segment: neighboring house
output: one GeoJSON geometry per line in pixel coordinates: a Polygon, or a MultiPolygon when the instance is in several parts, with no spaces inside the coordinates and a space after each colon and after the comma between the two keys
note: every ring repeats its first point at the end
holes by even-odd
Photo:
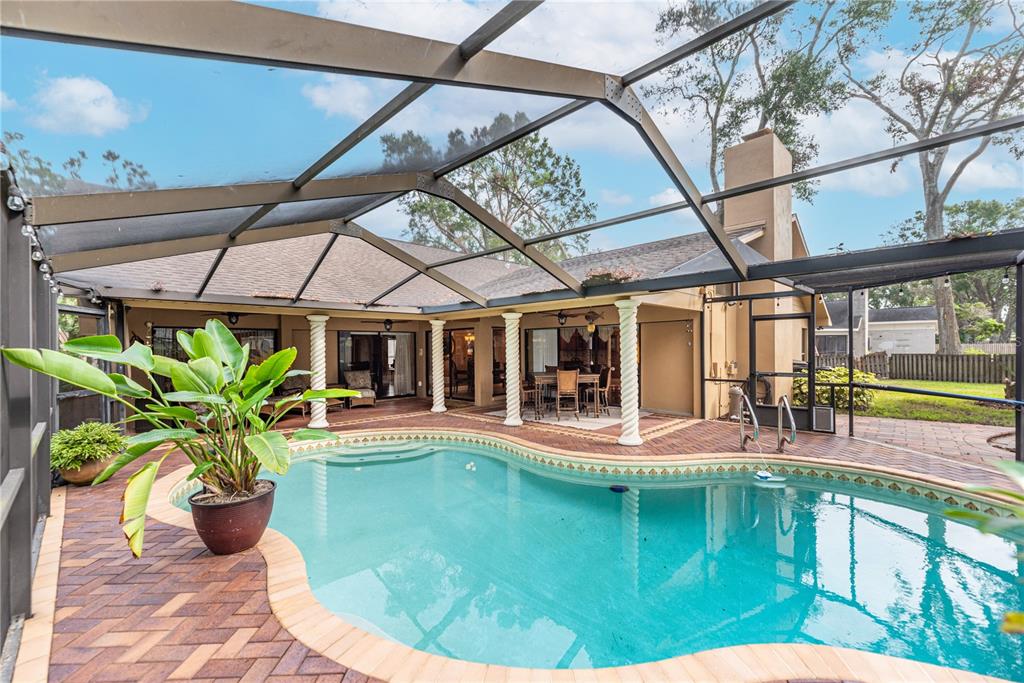
{"type": "MultiPolygon", "coordinates": [[[[938,326],[935,306],[899,307],[880,309],[869,308],[867,304],[867,290],[854,291],[854,355],[859,358],[867,353],[884,352],[891,354],[904,353],[935,353],[938,326]]],[[[844,300],[826,302],[831,324],[818,328],[816,343],[818,353],[825,354],[847,353],[848,331],[848,302],[844,300]]]]}
{"type": "MultiPolygon", "coordinates": [[[[222,258],[210,251],[59,273],[61,282],[108,301],[120,312],[110,326],[126,339],[142,339],[160,353],[174,354],[174,333],[215,316],[225,321],[260,356],[290,345],[299,349],[297,367],[310,366],[310,314],[327,315],[326,383],[344,383],[346,371],[369,371],[377,397],[426,396],[431,392],[431,319],[444,320],[444,391],[449,396],[487,406],[503,403],[506,383],[519,380],[505,377],[505,312],[520,311],[522,372],[543,372],[549,366],[610,371],[613,386],[619,382],[619,299],[630,298],[639,303],[640,405],[651,410],[716,417],[728,409],[728,384],[749,377],[749,308],[735,303],[705,303],[706,296],[787,291],[786,285],[769,281],[686,288],[641,295],[609,295],[499,307],[502,298],[564,288],[537,266],[485,257],[462,260],[457,253],[393,239],[383,251],[352,235],[338,235],[313,277],[302,287],[311,265],[332,237],[325,233],[230,248],[222,258]],[[395,247],[453,280],[499,306],[484,310],[459,304],[466,298],[384,253],[395,247]],[[446,313],[424,314],[420,306],[452,305],[446,313]]],[[[628,273],[636,279],[694,274],[726,268],[726,261],[705,231],[571,258],[558,264],[581,282],[598,273],[628,273]]],[[[801,226],[793,213],[788,187],[726,199],[724,224],[742,257],[750,264],[808,256],[801,226]]],[[[725,152],[726,187],[733,187],[790,171],[792,158],[775,135],[763,130],[725,152]]],[[[761,321],[757,326],[756,370],[791,374],[795,365],[806,361],[806,320],[761,321]]],[[[753,301],[754,313],[804,313],[814,304],[818,319],[825,319],[825,308],[808,296],[753,301]]],[[[788,392],[791,378],[772,377],[772,396],[788,392]]]]}

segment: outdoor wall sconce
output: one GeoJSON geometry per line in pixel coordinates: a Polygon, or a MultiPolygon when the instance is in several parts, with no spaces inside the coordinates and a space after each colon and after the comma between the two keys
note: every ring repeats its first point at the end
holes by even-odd
{"type": "Polygon", "coordinates": [[[236,325],[239,321],[240,317],[239,314],[230,311],[227,315],[227,319],[230,325],[236,325]]]}
{"type": "Polygon", "coordinates": [[[389,332],[392,330],[393,324],[393,320],[389,319],[385,319],[383,322],[384,331],[389,332]]]}
{"type": "Polygon", "coordinates": [[[562,310],[557,313],[557,320],[560,326],[564,326],[566,324],[568,317],[562,310]]]}

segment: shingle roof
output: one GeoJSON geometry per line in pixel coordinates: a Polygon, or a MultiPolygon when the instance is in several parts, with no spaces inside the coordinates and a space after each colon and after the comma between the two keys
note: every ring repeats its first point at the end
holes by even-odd
{"type": "MultiPolygon", "coordinates": [[[[880,309],[870,308],[868,314],[869,323],[933,321],[937,319],[937,312],[934,306],[920,306],[916,307],[895,307],[880,309]]],[[[825,302],[833,324],[823,329],[846,329],[847,323],[847,300],[842,300],[825,302]]],[[[855,314],[854,319],[855,330],[860,328],[861,316],[855,314]]]]}
{"type": "MultiPolygon", "coordinates": [[[[208,284],[206,292],[212,295],[290,299],[301,285],[310,268],[330,238],[325,234],[230,248],[208,284]]],[[[302,296],[305,300],[363,304],[414,273],[413,269],[359,239],[340,235],[302,296]]],[[[575,257],[562,261],[560,265],[582,282],[593,270],[625,269],[642,278],[727,267],[709,235],[701,232],[575,257]]],[[[198,289],[217,253],[211,251],[62,273],[69,280],[102,288],[180,292],[191,296],[198,289]]],[[[564,288],[562,284],[538,267],[483,257],[439,267],[440,271],[489,299],[564,288]]],[[[463,297],[421,274],[380,301],[382,305],[424,306],[459,302],[463,297]]],[[[453,257],[457,252],[396,240],[389,241],[427,264],[453,257]]],[[[748,232],[732,237],[743,248],[745,258],[764,259],[740,241],[748,232]]]]}
{"type": "Polygon", "coordinates": [[[871,309],[869,313],[869,322],[890,322],[933,321],[938,320],[936,306],[918,306],[916,307],[901,307],[882,309],[871,309]]]}

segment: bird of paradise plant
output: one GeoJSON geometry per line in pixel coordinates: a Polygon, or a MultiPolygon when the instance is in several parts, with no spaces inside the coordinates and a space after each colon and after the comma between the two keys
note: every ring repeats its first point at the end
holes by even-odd
{"type": "Polygon", "coordinates": [[[127,412],[126,422],[146,422],[150,429],[127,438],[125,450],[92,483],[102,483],[131,462],[167,443],[171,446],[157,458],[147,462],[126,480],[121,523],[131,552],[139,558],[143,548],[146,513],[151,491],[162,463],[173,453],[181,451],[194,466],[187,479],[200,481],[207,491],[244,499],[252,496],[262,468],[283,475],[290,465],[290,441],[336,439],[329,430],[299,429],[288,438],[274,427],[287,412],[305,401],[354,396],[359,392],[342,389],[309,390],[268,403],[276,388],[290,377],[309,372],[291,369],[297,353],[295,347],[278,351],[257,365],[250,364],[250,345],[241,345],[221,321],[211,318],[202,329],[177,332],[177,341],[189,360],[185,362],[154,354],[149,347],[136,341],[125,350],[115,335],[81,337],[63,343],[63,350],[12,348],[1,349],[4,357],[12,363],[96,393],[122,404],[127,412]],[[119,372],[106,373],[84,359],[106,361],[135,368],[145,379],[148,387],[119,372]],[[155,377],[169,378],[173,391],[162,391],[155,377]]]}

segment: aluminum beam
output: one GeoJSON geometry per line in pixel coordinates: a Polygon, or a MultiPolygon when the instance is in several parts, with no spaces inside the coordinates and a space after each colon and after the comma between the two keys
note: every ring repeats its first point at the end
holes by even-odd
{"type": "Polygon", "coordinates": [[[368,308],[375,305],[379,301],[398,289],[407,284],[420,275],[421,274],[417,271],[402,279],[389,287],[369,301],[364,305],[368,308]]]}
{"type": "Polygon", "coordinates": [[[604,228],[680,210],[690,206],[688,202],[682,201],[635,212],[617,217],[606,219],[585,225],[556,232],[542,235],[524,240],[527,245],[535,244],[593,231],[604,228]]]}
{"type": "Polygon", "coordinates": [[[166,0],[147,2],[121,2],[106,0],[61,3],[57,12],[52,4],[23,0],[6,0],[0,7],[0,29],[4,35],[290,68],[492,89],[595,100],[604,98],[603,73],[484,50],[466,65],[455,44],[239,2],[182,3],[166,0]]]}
{"type": "Polygon", "coordinates": [[[386,193],[414,188],[418,176],[414,173],[396,173],[315,180],[297,190],[291,181],[156,190],[134,191],[36,197],[31,200],[30,219],[33,225],[42,226],[129,218],[251,206],[266,204],[328,199],[386,193]]]}
{"type": "Polygon", "coordinates": [[[90,268],[226,248],[326,233],[331,231],[331,221],[318,221],[263,229],[247,232],[234,241],[226,234],[215,234],[189,238],[122,246],[52,255],[51,260],[55,272],[66,272],[90,268]]]}
{"type": "Polygon", "coordinates": [[[525,244],[524,239],[499,219],[478,204],[471,198],[451,183],[443,179],[436,179],[422,174],[417,190],[451,201],[518,251],[568,288],[579,294],[583,292],[583,285],[573,276],[535,247],[525,244]]]}
{"type": "MultiPolygon", "coordinates": [[[[531,245],[589,232],[604,228],[680,210],[689,206],[688,202],[677,202],[657,207],[640,211],[613,218],[607,219],[565,230],[524,239],[524,244],[531,245]]],[[[431,268],[458,263],[482,257],[491,256],[513,250],[513,246],[500,246],[489,249],[468,254],[464,254],[441,261],[430,264],[431,268]]]]}
{"type": "Polygon", "coordinates": [[[718,216],[702,204],[700,192],[640,100],[629,86],[624,88],[609,77],[607,106],[635,128],[689,205],[700,222],[708,232],[740,279],[747,279],[747,265],[726,233],[718,216]]]}
{"type": "MultiPolygon", "coordinates": [[[[407,86],[336,145],[296,177],[292,184],[298,191],[345,154],[407,107],[432,87],[431,83],[414,83],[407,86]]],[[[512,0],[458,46],[459,55],[463,62],[468,61],[539,5],[540,0],[512,0]]],[[[277,204],[266,204],[255,212],[252,216],[231,231],[231,236],[236,237],[250,227],[261,217],[274,208],[277,204]]]]}
{"type": "Polygon", "coordinates": [[[227,248],[221,248],[218,253],[207,272],[195,294],[195,297],[198,298],[202,296],[220,265],[227,253],[227,248]]]}
{"type": "Polygon", "coordinates": [[[702,201],[708,203],[722,200],[801,181],[808,180],[843,171],[908,155],[946,146],[978,137],[983,137],[1024,127],[1024,114],[898,146],[892,148],[839,161],[792,173],[747,184],[705,195],[702,201]]]}
{"type": "Polygon", "coordinates": [[[653,74],[664,68],[708,47],[721,40],[790,7],[795,4],[795,0],[769,0],[717,26],[693,40],[629,72],[622,77],[623,85],[628,86],[653,74]]]}
{"type": "Polygon", "coordinates": [[[338,237],[338,233],[333,233],[328,242],[323,249],[304,279],[301,285],[292,299],[292,303],[299,301],[313,278],[319,269],[336,242],[338,237]]]}
{"type": "Polygon", "coordinates": [[[801,276],[852,270],[860,268],[870,268],[938,258],[954,258],[1007,250],[1013,250],[1024,246],[1024,230],[1012,230],[993,234],[966,238],[932,241],[831,255],[824,255],[751,265],[749,269],[750,280],[758,280],[785,277],[798,281],[801,276]]]}
{"type": "Polygon", "coordinates": [[[437,271],[431,271],[427,264],[383,238],[353,222],[349,222],[334,227],[333,231],[338,234],[355,237],[364,241],[377,249],[441,284],[451,290],[482,307],[486,307],[486,298],[444,274],[437,271]]]}
{"type": "MultiPolygon", "coordinates": [[[[694,39],[654,61],[635,69],[623,77],[622,81],[628,85],[648,75],[651,67],[657,62],[658,69],[704,49],[715,42],[723,39],[772,14],[785,8],[790,2],[766,2],[694,39]],[[764,5],[773,5],[774,13],[771,8],[764,5]]],[[[587,100],[575,100],[503,136],[480,148],[453,160],[434,170],[434,177],[441,177],[514,141],[522,138],[581,109],[591,103],[587,100]]],[[[354,219],[399,197],[405,193],[397,193],[382,199],[370,207],[363,207],[345,219],[354,219]]]]}

